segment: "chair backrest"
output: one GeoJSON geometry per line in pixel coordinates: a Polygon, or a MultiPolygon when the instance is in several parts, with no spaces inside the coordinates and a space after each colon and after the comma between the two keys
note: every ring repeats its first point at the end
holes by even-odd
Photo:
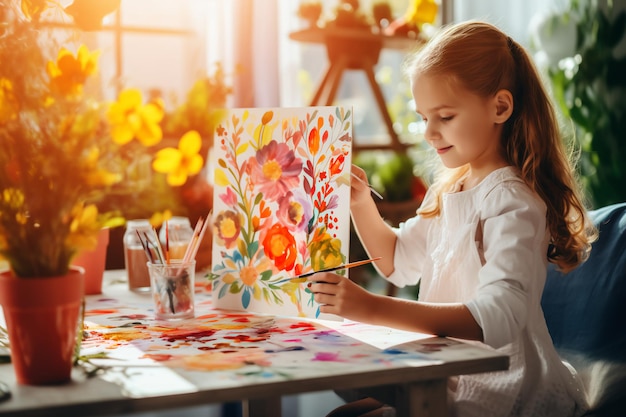
{"type": "Polygon", "coordinates": [[[591,360],[606,360],[626,363],[626,292],[626,203],[620,203],[591,211],[589,215],[599,229],[599,239],[593,243],[589,259],[569,274],[563,275],[550,265],[542,300],[542,305],[548,328],[556,348],[566,358],[568,354],[581,355],[591,360]]]}

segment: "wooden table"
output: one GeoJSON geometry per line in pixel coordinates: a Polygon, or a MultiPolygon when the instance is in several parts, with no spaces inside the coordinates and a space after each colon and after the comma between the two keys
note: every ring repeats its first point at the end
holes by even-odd
{"type": "Polygon", "coordinates": [[[360,70],[364,72],[375,98],[377,107],[387,128],[390,139],[389,145],[385,146],[378,145],[370,146],[359,145],[355,142],[354,147],[359,150],[371,148],[381,149],[386,148],[398,151],[404,151],[406,146],[401,143],[393,127],[393,122],[388,112],[384,96],[381,89],[376,80],[374,70],[378,62],[381,50],[385,48],[406,51],[417,48],[424,43],[420,40],[404,36],[390,36],[361,29],[337,28],[312,28],[294,32],[289,35],[291,40],[302,42],[325,44],[329,65],[311,101],[310,106],[325,105],[332,105],[345,70],[360,70]]]}
{"type": "Polygon", "coordinates": [[[357,388],[374,389],[388,394],[388,398],[396,403],[399,416],[446,416],[446,383],[449,376],[502,370],[508,368],[508,357],[486,349],[458,341],[344,321],[323,321],[216,310],[211,307],[210,294],[204,290],[202,277],[196,281],[196,319],[177,323],[157,322],[153,318],[151,297],[128,292],[123,271],[105,272],[103,295],[87,296],[85,324],[87,335],[82,347],[82,355],[104,352],[108,357],[93,362],[108,368],[96,377],[87,378],[79,368],[75,368],[72,383],[58,386],[21,386],[16,384],[11,364],[0,365],[0,380],[9,384],[13,398],[0,403],[0,416],[52,416],[69,415],[94,416],[187,407],[215,403],[243,401],[246,416],[280,416],[280,396],[309,392],[357,388]]]}

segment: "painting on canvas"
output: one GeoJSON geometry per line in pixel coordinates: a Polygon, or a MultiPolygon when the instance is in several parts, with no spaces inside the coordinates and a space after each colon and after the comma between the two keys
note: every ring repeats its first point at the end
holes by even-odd
{"type": "Polygon", "coordinates": [[[352,112],[339,107],[307,107],[309,108],[237,109],[229,110],[225,120],[217,127],[212,159],[214,164],[213,249],[212,273],[213,301],[216,308],[244,310],[290,316],[325,318],[307,287],[305,279],[290,279],[302,274],[347,263],[349,254],[350,222],[349,214],[352,131],[352,112]]]}

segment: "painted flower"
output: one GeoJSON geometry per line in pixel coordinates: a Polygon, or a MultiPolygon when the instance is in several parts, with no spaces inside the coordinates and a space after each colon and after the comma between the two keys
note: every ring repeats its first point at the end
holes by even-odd
{"type": "MultiPolygon", "coordinates": [[[[267,145],[272,139],[274,131],[279,124],[279,122],[270,123],[272,120],[274,115],[273,111],[266,111],[262,117],[261,124],[256,125],[254,128],[253,137],[257,138],[256,150],[262,147],[267,145]]],[[[248,113],[244,113],[244,120],[248,118],[248,113]]]]}
{"type": "Polygon", "coordinates": [[[334,176],[339,175],[343,172],[345,163],[345,156],[342,152],[340,154],[331,158],[329,166],[330,174],[334,176]]]}
{"type": "Polygon", "coordinates": [[[259,277],[260,276],[258,272],[254,266],[250,265],[243,267],[240,271],[240,278],[244,285],[249,286],[253,286],[259,277]]]}
{"type": "Polygon", "coordinates": [[[279,208],[276,213],[278,220],[291,231],[301,231],[306,228],[313,214],[312,209],[311,201],[296,190],[295,189],[296,194],[290,192],[286,195],[278,199],[279,208]]]}
{"type": "Polygon", "coordinates": [[[294,152],[285,144],[272,140],[268,144],[257,151],[256,156],[251,158],[247,161],[246,168],[253,184],[263,193],[265,198],[274,201],[283,196],[292,189],[299,187],[299,175],[302,169],[302,163],[300,159],[296,158],[294,152]]]}
{"type": "Polygon", "coordinates": [[[97,71],[97,62],[99,55],[99,51],[90,52],[85,45],[81,45],[78,50],[75,57],[70,51],[65,48],[61,48],[57,57],[56,62],[49,61],[46,69],[50,79],[51,90],[67,96],[81,95],[83,91],[83,87],[88,77],[97,71]]]}
{"type": "Polygon", "coordinates": [[[152,165],[154,170],[158,172],[167,174],[167,183],[173,186],[181,186],[186,182],[188,177],[199,173],[202,168],[204,162],[202,157],[199,153],[202,143],[201,137],[197,131],[189,131],[182,136],[177,149],[170,147],[162,149],[158,151],[152,165]]]}
{"type": "Polygon", "coordinates": [[[159,124],[163,117],[164,113],[162,108],[158,105],[154,103],[148,103],[144,105],[141,93],[138,89],[127,89],[120,93],[117,101],[112,103],[107,113],[107,117],[111,127],[111,134],[114,141],[122,146],[136,137],[144,146],[151,146],[160,142],[162,138],[162,131],[159,124]]]}
{"type": "Polygon", "coordinates": [[[333,237],[324,230],[322,229],[316,229],[315,234],[309,246],[311,265],[312,269],[316,271],[341,265],[345,260],[345,256],[341,252],[341,240],[333,237]]]}
{"type": "Polygon", "coordinates": [[[277,223],[264,232],[263,247],[266,256],[273,261],[278,270],[293,270],[296,261],[297,253],[296,240],[287,227],[277,223]]]}
{"type": "Polygon", "coordinates": [[[227,249],[230,249],[234,247],[240,234],[242,220],[240,214],[230,211],[224,211],[219,213],[215,220],[214,225],[217,231],[216,239],[219,245],[223,246],[227,249]]]}
{"type": "Polygon", "coordinates": [[[228,206],[234,208],[238,207],[237,206],[237,196],[234,192],[232,188],[233,187],[227,187],[225,193],[221,194],[219,194],[219,198],[228,206]]]}

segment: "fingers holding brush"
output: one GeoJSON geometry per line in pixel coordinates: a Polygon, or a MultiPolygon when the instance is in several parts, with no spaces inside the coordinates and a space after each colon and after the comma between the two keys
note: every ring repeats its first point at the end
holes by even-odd
{"type": "Polygon", "coordinates": [[[325,272],[323,273],[317,273],[308,278],[310,282],[306,285],[314,295],[314,300],[321,305],[320,312],[338,315],[352,320],[361,321],[366,320],[371,313],[372,299],[376,295],[369,292],[348,278],[335,273],[325,272]]]}

